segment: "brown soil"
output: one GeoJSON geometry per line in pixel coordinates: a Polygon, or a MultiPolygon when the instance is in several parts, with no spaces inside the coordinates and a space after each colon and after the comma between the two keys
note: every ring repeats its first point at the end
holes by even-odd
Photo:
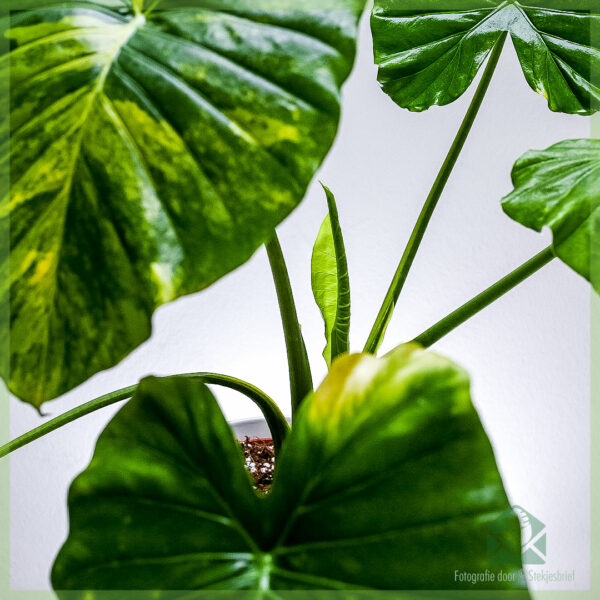
{"type": "Polygon", "coordinates": [[[255,481],[255,486],[259,491],[268,492],[272,483],[275,460],[274,446],[272,439],[250,439],[246,436],[245,440],[240,442],[245,456],[246,467],[253,477],[255,481]]]}

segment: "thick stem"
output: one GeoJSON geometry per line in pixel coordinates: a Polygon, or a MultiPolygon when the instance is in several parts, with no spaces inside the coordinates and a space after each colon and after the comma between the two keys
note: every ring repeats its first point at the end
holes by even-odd
{"type": "Polygon", "coordinates": [[[298,318],[287,269],[279,241],[275,233],[271,241],[266,244],[266,248],[272,272],[278,299],[281,315],[286,346],[289,370],[292,411],[292,417],[294,416],[303,399],[313,391],[313,382],[307,354],[298,318]]]}
{"type": "Polygon", "coordinates": [[[506,32],[499,39],[494,48],[475,94],[459,130],[420,214],[372,329],[364,349],[366,353],[376,353],[382,341],[396,305],[425,233],[438,202],[467,139],[485,96],[498,63],[506,38],[506,32]]]}
{"type": "Polygon", "coordinates": [[[532,275],[555,258],[552,247],[550,246],[525,263],[477,296],[459,308],[413,340],[425,347],[429,347],[476,314],[494,302],[509,291],[532,275]]]}
{"type": "MultiPolygon", "coordinates": [[[[188,374],[177,375],[174,377],[197,379],[205,383],[219,385],[233,389],[242,393],[255,402],[263,413],[271,432],[276,450],[280,448],[289,429],[288,423],[275,402],[266,394],[254,386],[238,379],[223,375],[212,373],[192,373],[188,374]]],[[[86,403],[42,425],[6,444],[0,448],[0,458],[82,417],[101,409],[129,398],[134,394],[138,386],[137,384],[102,396],[86,403]]]]}

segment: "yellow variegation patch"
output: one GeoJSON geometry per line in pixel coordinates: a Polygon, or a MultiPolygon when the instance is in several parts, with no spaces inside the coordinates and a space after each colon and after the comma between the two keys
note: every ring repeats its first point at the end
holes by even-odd
{"type": "Polygon", "coordinates": [[[0,70],[11,72],[11,119],[0,126],[10,129],[11,141],[0,161],[11,177],[10,214],[0,213],[11,238],[11,259],[0,265],[2,301],[11,306],[11,364],[1,374],[17,396],[37,406],[76,386],[98,371],[114,365],[150,335],[151,315],[158,305],[203,289],[248,259],[298,203],[332,142],[338,124],[340,87],[352,67],[356,26],[363,0],[334,0],[336,20],[329,11],[301,10],[292,0],[284,0],[277,11],[259,16],[252,0],[210,9],[201,4],[182,9],[169,2],[84,3],[68,0],[52,0],[12,12],[1,35],[11,40],[11,51],[0,58],[0,70]]]}

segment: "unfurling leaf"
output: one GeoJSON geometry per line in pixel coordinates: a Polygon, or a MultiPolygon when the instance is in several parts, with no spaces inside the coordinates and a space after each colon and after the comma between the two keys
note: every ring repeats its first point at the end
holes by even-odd
{"type": "Polygon", "coordinates": [[[592,81],[592,73],[600,67],[600,50],[592,33],[600,16],[600,6],[596,0],[553,0],[544,2],[523,0],[375,0],[372,18],[375,59],[379,67],[379,80],[385,92],[400,106],[415,111],[425,110],[434,105],[445,105],[454,101],[467,90],[487,56],[504,32],[509,32],[527,81],[533,90],[547,98],[550,110],[588,115],[600,109],[600,89],[592,81]]]}
{"type": "Polygon", "coordinates": [[[327,187],[323,186],[326,194],[329,212],[320,229],[313,250],[311,266],[311,276],[312,288],[315,300],[322,314],[325,325],[326,346],[323,355],[329,367],[335,358],[349,351],[350,305],[350,288],[346,254],[334,196],[327,187]]]}
{"type": "Polygon", "coordinates": [[[328,0],[323,7],[315,2],[238,0],[214,2],[105,0],[96,2],[69,0],[11,2],[11,17],[2,20],[2,35],[10,41],[10,52],[0,57],[0,71],[10,77],[10,119],[0,125],[10,131],[11,143],[2,149],[0,177],[11,180],[10,208],[0,211],[0,228],[10,239],[10,253],[0,265],[0,301],[11,308],[10,371],[0,373],[18,397],[37,406],[67,391],[101,370],[113,366],[150,336],[152,313],[159,305],[204,288],[247,260],[299,202],[334,138],[339,118],[340,87],[349,73],[354,58],[356,26],[363,0],[328,0]]]}
{"type": "Polygon", "coordinates": [[[514,190],[502,200],[503,211],[510,217],[525,226],[538,231],[547,226],[552,230],[554,252],[564,262],[581,275],[591,282],[596,292],[600,293],[600,139],[580,139],[560,142],[545,150],[527,152],[515,163],[512,174],[514,190]]]}
{"type": "Polygon", "coordinates": [[[488,438],[471,403],[468,376],[448,360],[414,345],[405,345],[380,360],[369,355],[350,355],[337,360],[320,388],[303,403],[277,463],[273,486],[267,496],[253,492],[240,452],[214,398],[204,385],[176,379],[146,379],[134,397],[114,418],[100,437],[91,464],[74,482],[69,493],[70,535],[54,563],[52,585],[70,600],[87,599],[86,590],[301,589],[438,589],[467,588],[518,589],[522,587],[520,528],[516,516],[511,512],[488,438]],[[496,575],[502,570],[505,579],[472,583],[456,578],[456,571],[476,573],[487,571],[496,575]]]}

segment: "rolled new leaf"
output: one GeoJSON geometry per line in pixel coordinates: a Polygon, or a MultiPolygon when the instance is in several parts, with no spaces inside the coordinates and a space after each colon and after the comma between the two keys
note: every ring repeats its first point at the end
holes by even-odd
{"type": "Polygon", "coordinates": [[[487,56],[505,31],[510,34],[526,79],[532,89],[545,97],[551,110],[579,114],[590,114],[600,109],[600,90],[592,81],[592,74],[600,65],[600,49],[592,33],[600,14],[600,7],[595,0],[555,0],[547,2],[488,0],[375,0],[371,21],[376,62],[379,67],[379,80],[384,90],[398,105],[413,111],[423,111],[434,105],[447,105],[462,95],[470,85],[487,56]]]}
{"type": "Polygon", "coordinates": [[[313,294],[324,320],[326,344],[323,355],[329,367],[338,356],[349,352],[350,304],[350,289],[348,269],[344,243],[334,196],[328,188],[323,185],[326,194],[329,212],[320,229],[313,250],[311,265],[311,279],[313,294]]]}
{"type": "Polygon", "coordinates": [[[313,589],[319,590],[370,589],[522,589],[520,526],[509,506],[489,442],[470,400],[468,376],[449,360],[409,344],[380,360],[368,355],[345,356],[336,361],[321,387],[303,403],[278,461],[272,489],[267,496],[253,492],[240,449],[207,387],[184,379],[144,379],[133,399],[114,417],[100,437],[90,466],[73,482],[69,495],[70,534],[55,562],[51,580],[61,599],[78,600],[90,597],[86,590],[313,589]],[[456,577],[456,572],[494,574],[477,584],[456,577]]]}
{"type": "Polygon", "coordinates": [[[2,35],[10,41],[10,52],[0,57],[0,68],[10,79],[10,120],[0,125],[10,131],[11,145],[2,149],[0,176],[11,180],[10,206],[0,213],[0,229],[10,236],[10,253],[0,265],[0,301],[11,307],[10,368],[0,373],[17,396],[37,407],[114,364],[150,336],[152,312],[163,303],[205,288],[248,259],[301,200],[308,184],[332,143],[339,120],[340,88],[353,64],[357,20],[364,0],[329,0],[325,2],[230,0],[203,3],[195,0],[131,1],[29,0],[11,5],[11,16],[2,20],[2,35]]]}
{"type": "Polygon", "coordinates": [[[539,232],[546,226],[552,230],[554,253],[574,270],[591,282],[596,292],[600,293],[600,140],[590,139],[561,141],[545,150],[527,152],[515,163],[512,173],[514,190],[502,200],[502,208],[508,216],[525,226],[539,232]]]}

